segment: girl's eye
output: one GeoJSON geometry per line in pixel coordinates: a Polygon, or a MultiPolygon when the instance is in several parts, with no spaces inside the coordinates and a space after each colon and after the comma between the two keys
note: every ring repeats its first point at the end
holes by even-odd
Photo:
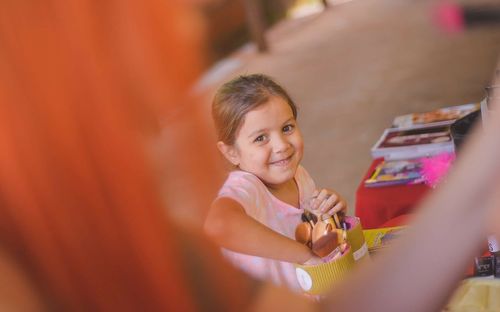
{"type": "Polygon", "coordinates": [[[263,142],[265,140],[265,136],[263,135],[261,135],[257,137],[254,141],[255,142],[263,142]]]}
{"type": "Polygon", "coordinates": [[[294,128],[294,126],[292,125],[287,125],[283,127],[283,132],[287,133],[292,131],[294,128]]]}

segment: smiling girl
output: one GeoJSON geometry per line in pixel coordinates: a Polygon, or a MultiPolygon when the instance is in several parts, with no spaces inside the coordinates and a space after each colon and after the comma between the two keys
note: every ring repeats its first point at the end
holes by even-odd
{"type": "Polygon", "coordinates": [[[217,92],[213,100],[212,112],[218,137],[217,147],[227,160],[232,164],[233,168],[212,205],[205,223],[205,231],[221,246],[226,257],[234,264],[253,276],[262,279],[268,279],[279,285],[284,285],[293,290],[300,290],[293,263],[309,263],[317,260],[309,248],[294,239],[295,229],[300,222],[305,204],[319,213],[333,214],[346,208],[345,202],[336,192],[325,189],[317,189],[314,182],[307,172],[300,164],[303,154],[303,140],[297,121],[297,110],[295,104],[285,90],[270,78],[260,73],[238,77],[224,84],[217,92]]]}

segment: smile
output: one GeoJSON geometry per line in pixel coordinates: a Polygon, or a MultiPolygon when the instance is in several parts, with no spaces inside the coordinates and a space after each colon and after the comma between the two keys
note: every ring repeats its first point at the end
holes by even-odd
{"type": "Polygon", "coordinates": [[[291,159],[293,156],[293,154],[288,157],[277,161],[271,162],[270,165],[283,166],[285,166],[289,164],[291,160],[291,159]]]}

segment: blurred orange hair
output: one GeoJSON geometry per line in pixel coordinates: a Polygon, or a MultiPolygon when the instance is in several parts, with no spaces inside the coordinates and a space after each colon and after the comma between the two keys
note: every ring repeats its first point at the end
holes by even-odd
{"type": "MultiPolygon", "coordinates": [[[[0,13],[0,242],[29,273],[51,309],[111,311],[195,310],[201,308],[186,277],[190,269],[180,255],[182,248],[171,223],[167,221],[143,151],[143,138],[158,130],[158,119],[168,119],[171,112],[187,103],[186,92],[202,69],[203,63],[200,34],[191,9],[177,1],[154,0],[144,1],[50,0],[12,1],[1,2],[0,13]]],[[[210,181],[210,166],[200,160],[211,162],[206,146],[183,141],[177,145],[186,166],[192,165],[194,169],[184,172],[202,188],[210,181]]],[[[227,270],[211,281],[220,287],[227,286],[237,291],[240,284],[232,282],[227,270]]],[[[240,304],[243,299],[238,292],[218,305],[221,310],[240,304]]],[[[195,106],[190,106],[189,117],[195,121],[204,118],[195,106]]],[[[200,136],[199,128],[187,135],[200,136]]]]}

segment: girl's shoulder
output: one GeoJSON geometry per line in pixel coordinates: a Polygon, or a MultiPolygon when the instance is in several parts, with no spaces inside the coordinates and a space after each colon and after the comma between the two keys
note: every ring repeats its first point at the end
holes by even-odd
{"type": "Polygon", "coordinates": [[[265,186],[261,180],[255,175],[251,173],[245,171],[239,170],[235,170],[230,172],[223,185],[221,191],[229,189],[236,189],[240,191],[243,191],[251,193],[261,191],[265,189],[265,186]]]}
{"type": "Polygon", "coordinates": [[[225,184],[231,183],[232,184],[263,184],[261,180],[255,175],[251,173],[245,171],[239,170],[235,170],[231,171],[226,179],[225,184]]]}
{"type": "Polygon", "coordinates": [[[219,190],[217,198],[222,198],[222,197],[234,199],[241,204],[249,215],[253,215],[252,212],[257,208],[257,203],[261,202],[269,196],[267,189],[260,179],[254,175],[245,171],[235,170],[230,173],[222,187],[219,190]]]}

